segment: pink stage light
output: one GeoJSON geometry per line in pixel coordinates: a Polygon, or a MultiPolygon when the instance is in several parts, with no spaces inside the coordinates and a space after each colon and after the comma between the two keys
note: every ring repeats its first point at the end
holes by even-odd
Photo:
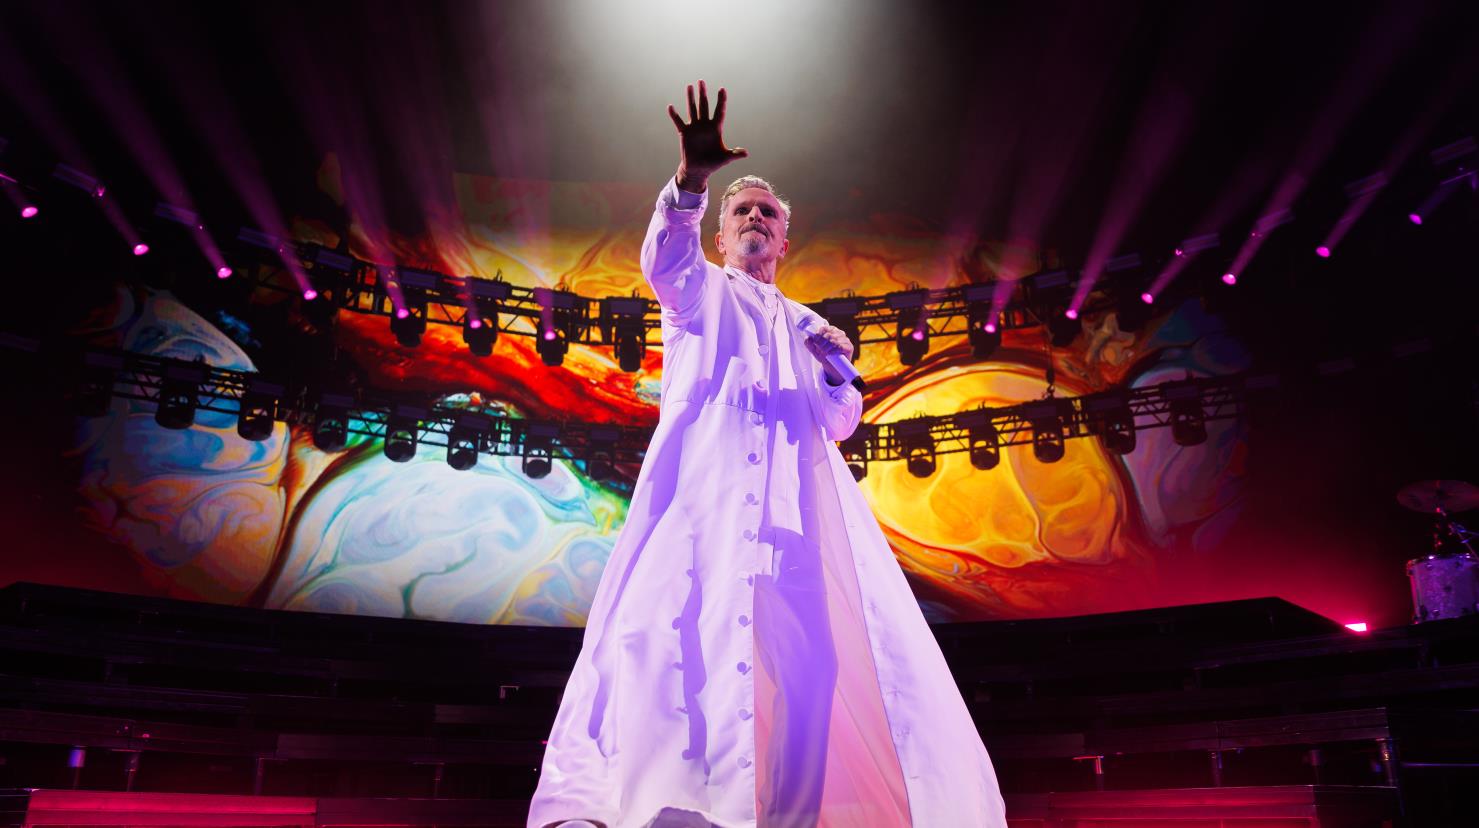
{"type": "Polygon", "coordinates": [[[408,318],[410,315],[410,311],[405,308],[398,308],[396,311],[396,317],[402,319],[408,318]]]}
{"type": "Polygon", "coordinates": [[[1228,285],[1233,285],[1237,284],[1237,276],[1233,273],[1229,272],[1224,274],[1221,278],[1224,283],[1228,285]]]}
{"type": "Polygon", "coordinates": [[[21,209],[20,214],[21,218],[28,219],[37,215],[39,211],[38,208],[33,205],[27,205],[21,209]]]}
{"type": "Polygon", "coordinates": [[[997,331],[997,327],[994,323],[988,322],[983,326],[984,331],[988,333],[994,333],[997,331]]]}
{"type": "Polygon", "coordinates": [[[303,297],[306,301],[312,301],[318,297],[318,292],[311,288],[304,290],[303,297]]]}
{"type": "Polygon", "coordinates": [[[912,332],[911,336],[914,340],[918,341],[922,341],[925,337],[924,333],[921,329],[916,329],[912,332]]]}
{"type": "Polygon", "coordinates": [[[469,323],[469,327],[473,329],[478,329],[482,327],[482,322],[478,319],[472,319],[469,323]]]}
{"type": "Polygon", "coordinates": [[[1409,221],[1415,225],[1423,225],[1423,219],[1421,215],[1417,213],[1410,213],[1408,216],[1409,221]]]}
{"type": "Polygon", "coordinates": [[[149,248],[147,244],[140,242],[133,247],[132,251],[135,256],[143,256],[149,252],[149,248]]]}
{"type": "Polygon", "coordinates": [[[546,330],[544,333],[544,339],[548,341],[552,341],[557,337],[556,333],[552,330],[546,330]]]}
{"type": "Polygon", "coordinates": [[[1363,621],[1344,624],[1344,626],[1351,631],[1359,633],[1365,633],[1369,631],[1368,623],[1363,621]]]}
{"type": "Polygon", "coordinates": [[[1185,257],[1185,251],[1180,248],[1176,248],[1174,251],[1174,256],[1179,257],[1185,257]]]}
{"type": "Polygon", "coordinates": [[[1322,258],[1328,258],[1332,255],[1329,246],[1321,245],[1317,247],[1315,251],[1318,256],[1322,258]]]}
{"type": "Polygon", "coordinates": [[[1148,304],[1152,304],[1155,298],[1153,294],[1149,292],[1146,292],[1141,294],[1140,298],[1143,303],[1148,304]]]}
{"type": "Polygon", "coordinates": [[[95,188],[94,193],[95,197],[100,198],[104,197],[106,190],[104,186],[100,184],[95,188]]]}
{"type": "Polygon", "coordinates": [[[233,272],[231,268],[223,265],[217,269],[216,274],[218,278],[223,279],[229,278],[233,272]]]}
{"type": "Polygon", "coordinates": [[[1075,320],[1079,318],[1079,314],[1077,310],[1072,308],[1070,308],[1065,311],[1065,316],[1069,319],[1073,319],[1075,320]]]}

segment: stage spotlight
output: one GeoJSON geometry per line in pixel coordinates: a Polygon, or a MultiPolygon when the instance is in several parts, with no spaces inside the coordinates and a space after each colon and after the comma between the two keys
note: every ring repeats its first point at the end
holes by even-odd
{"type": "Polygon", "coordinates": [[[448,434],[447,455],[447,464],[454,469],[461,471],[469,470],[475,466],[479,455],[486,443],[488,434],[492,431],[492,420],[484,415],[473,413],[464,413],[458,415],[448,434]]]}
{"type": "Polygon", "coordinates": [[[405,305],[396,309],[391,318],[390,327],[400,345],[409,348],[418,347],[427,327],[425,298],[419,297],[414,299],[408,291],[405,295],[405,305]]]}
{"type": "Polygon", "coordinates": [[[240,402],[237,431],[242,438],[255,442],[264,441],[272,435],[276,422],[277,404],[285,392],[285,387],[259,378],[254,378],[249,384],[240,402]]]}
{"type": "Polygon", "coordinates": [[[524,427],[521,468],[524,474],[531,479],[541,479],[547,476],[552,469],[552,443],[559,433],[558,425],[542,423],[527,423],[524,427]]]}
{"type": "Polygon", "coordinates": [[[471,353],[477,356],[484,357],[490,356],[498,337],[498,330],[496,322],[489,319],[480,319],[473,316],[469,313],[464,323],[463,330],[463,338],[471,353]]]}
{"type": "Polygon", "coordinates": [[[150,249],[148,245],[142,242],[134,244],[132,251],[133,255],[138,256],[146,255],[150,249]]]}
{"type": "Polygon", "coordinates": [[[929,331],[924,308],[930,292],[924,288],[912,287],[907,290],[887,294],[884,299],[889,308],[897,311],[896,343],[901,364],[908,366],[916,365],[929,350],[929,331]]]}
{"type": "Polygon", "coordinates": [[[1048,317],[1048,327],[1052,345],[1056,347],[1066,347],[1071,344],[1082,330],[1084,324],[1077,319],[1063,314],[1050,313],[1048,317]]]}
{"type": "Polygon", "coordinates": [[[1135,421],[1128,403],[1128,394],[1122,390],[1085,398],[1084,406],[1089,415],[1092,430],[1097,433],[1104,448],[1113,454],[1126,455],[1134,451],[1137,444],[1135,421]]]}
{"type": "Polygon", "coordinates": [[[646,330],[645,315],[647,311],[647,300],[638,296],[626,297],[614,297],[602,300],[602,317],[610,321],[607,329],[620,370],[632,374],[641,369],[646,350],[646,330]]]}
{"type": "Polygon", "coordinates": [[[620,429],[610,426],[593,426],[588,433],[586,464],[586,473],[591,480],[599,482],[613,478],[615,470],[616,445],[620,437],[620,429]]]}
{"type": "Polygon", "coordinates": [[[930,432],[931,422],[927,419],[921,418],[901,421],[893,425],[894,434],[899,443],[909,473],[918,478],[927,478],[936,471],[935,442],[930,432]]]}
{"type": "Polygon", "coordinates": [[[967,335],[973,359],[986,361],[1001,344],[1002,336],[998,322],[993,313],[991,302],[974,302],[967,305],[967,335]]]}
{"type": "Polygon", "coordinates": [[[39,214],[39,209],[34,205],[29,205],[29,204],[21,208],[20,215],[22,219],[29,219],[34,217],[39,214]]]}
{"type": "Polygon", "coordinates": [[[1200,404],[1200,391],[1196,383],[1190,382],[1168,383],[1162,386],[1162,397],[1169,405],[1169,422],[1171,427],[1173,440],[1178,445],[1189,447],[1205,443],[1207,436],[1205,413],[1200,404]]]}
{"type": "Polygon", "coordinates": [[[1227,272],[1222,275],[1221,279],[1224,284],[1231,286],[1236,285],[1238,281],[1236,274],[1231,272],[1227,272]]]}
{"type": "Polygon", "coordinates": [[[872,424],[866,424],[860,423],[851,436],[847,439],[839,443],[839,450],[855,481],[861,481],[866,477],[869,458],[869,447],[873,444],[877,427],[872,424]]]}
{"type": "Polygon", "coordinates": [[[570,341],[578,339],[580,331],[576,328],[578,306],[582,300],[573,294],[561,289],[535,288],[533,292],[535,300],[541,307],[541,315],[536,327],[536,350],[544,364],[551,367],[559,367],[568,351],[570,341]]]}
{"type": "Polygon", "coordinates": [[[172,364],[165,367],[154,419],[162,427],[173,430],[183,430],[193,425],[198,402],[197,390],[206,377],[206,368],[203,363],[182,365],[172,364]]]}
{"type": "Polygon", "coordinates": [[[415,406],[399,404],[394,407],[387,422],[383,443],[383,453],[391,462],[404,463],[415,457],[420,422],[428,418],[430,412],[415,406]]]}
{"type": "Polygon", "coordinates": [[[911,311],[899,320],[896,335],[896,342],[900,363],[905,366],[912,366],[918,364],[929,349],[929,332],[927,323],[911,311]]]}
{"type": "Polygon", "coordinates": [[[971,464],[977,470],[989,470],[998,466],[1000,461],[1000,444],[998,432],[989,413],[982,408],[955,415],[954,420],[957,428],[963,428],[967,434],[968,452],[971,464]]]}
{"type": "Polygon", "coordinates": [[[313,443],[320,451],[329,452],[341,451],[347,446],[349,411],[354,401],[348,396],[325,391],[320,397],[313,419],[313,443]]]}
{"type": "Polygon", "coordinates": [[[536,350],[544,364],[551,367],[561,366],[564,358],[568,351],[568,342],[553,326],[551,328],[542,331],[540,335],[536,337],[536,350]]]}
{"type": "Polygon", "coordinates": [[[1040,402],[1032,403],[1023,406],[1023,416],[1030,424],[1032,431],[1033,454],[1042,463],[1055,463],[1065,455],[1065,430],[1058,403],[1052,399],[1040,402]]]}

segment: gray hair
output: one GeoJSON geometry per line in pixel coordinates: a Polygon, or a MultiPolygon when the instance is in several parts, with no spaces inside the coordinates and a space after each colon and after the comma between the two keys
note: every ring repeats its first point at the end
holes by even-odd
{"type": "Polygon", "coordinates": [[[780,196],[769,182],[757,176],[747,175],[737,179],[725,190],[720,202],[719,219],[719,230],[721,234],[727,211],[727,204],[732,198],[744,189],[755,188],[762,189],[770,193],[779,203],[788,227],[791,214],[791,208],[789,202],[780,196]]]}

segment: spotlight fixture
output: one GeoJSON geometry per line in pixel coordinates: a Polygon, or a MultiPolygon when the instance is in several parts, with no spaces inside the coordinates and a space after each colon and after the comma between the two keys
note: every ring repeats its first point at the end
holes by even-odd
{"type": "Polygon", "coordinates": [[[401,305],[395,309],[390,322],[391,330],[401,345],[408,348],[418,347],[427,328],[427,293],[437,287],[438,277],[434,274],[412,269],[403,269],[396,271],[388,271],[389,287],[399,287],[401,294],[401,305]]]}
{"type": "Polygon", "coordinates": [[[616,446],[620,436],[620,429],[612,426],[592,426],[587,436],[586,473],[591,480],[599,482],[611,479],[614,475],[615,469],[616,446]]]}
{"type": "Polygon", "coordinates": [[[464,326],[464,340],[475,355],[489,356],[497,340],[499,332],[501,303],[511,295],[511,287],[499,278],[489,279],[467,276],[466,283],[476,313],[469,311],[464,326]]]}
{"type": "Polygon", "coordinates": [[[968,452],[971,464],[977,470],[989,470],[998,466],[1000,461],[1000,444],[998,432],[992,421],[990,413],[982,407],[955,415],[954,421],[957,428],[962,428],[966,431],[968,452]]]}
{"type": "Polygon", "coordinates": [[[1113,454],[1126,455],[1133,452],[1137,444],[1135,421],[1128,403],[1128,392],[1117,390],[1084,399],[1084,407],[1089,416],[1090,429],[1098,435],[1104,448],[1113,454]]]}
{"type": "Polygon", "coordinates": [[[967,329],[967,336],[973,358],[977,360],[986,360],[999,348],[1002,340],[1001,321],[994,312],[993,295],[995,288],[993,284],[984,283],[968,285],[964,288],[962,296],[966,303],[967,329]]]}
{"type": "Polygon", "coordinates": [[[535,288],[533,292],[537,302],[541,307],[541,315],[536,327],[536,350],[544,364],[551,367],[559,367],[568,351],[570,340],[576,338],[577,305],[581,302],[579,297],[565,290],[544,288],[535,288]]]}
{"type": "Polygon", "coordinates": [[[911,313],[900,317],[896,334],[896,342],[900,363],[905,366],[912,366],[918,364],[929,350],[929,327],[920,314],[911,313]]]}
{"type": "Polygon", "coordinates": [[[884,299],[889,308],[897,311],[896,343],[901,364],[908,366],[916,365],[929,350],[929,331],[924,306],[930,294],[927,289],[912,287],[907,290],[887,294],[884,299]]]}
{"type": "Polygon", "coordinates": [[[614,297],[602,300],[601,316],[608,323],[606,329],[607,341],[611,342],[620,370],[631,374],[640,370],[646,351],[646,323],[647,299],[635,295],[630,297],[614,297]]]}
{"type": "Polygon", "coordinates": [[[383,454],[392,462],[403,463],[415,457],[420,423],[429,417],[429,413],[426,409],[416,406],[404,404],[396,404],[393,408],[386,425],[383,443],[383,454]]]}
{"type": "Polygon", "coordinates": [[[272,435],[276,423],[277,405],[285,393],[285,387],[257,377],[250,381],[240,403],[237,430],[240,437],[258,443],[267,439],[272,435]]]}
{"type": "Polygon", "coordinates": [[[861,481],[866,477],[869,458],[869,449],[876,439],[877,426],[873,424],[860,423],[849,438],[839,443],[839,450],[855,481],[861,481]]]}
{"type": "Polygon", "coordinates": [[[1169,405],[1169,421],[1171,428],[1173,441],[1180,446],[1188,447],[1202,444],[1207,440],[1206,417],[1200,402],[1200,391],[1196,383],[1192,381],[1164,384],[1161,388],[1163,398],[1169,405]]]}
{"type": "Polygon", "coordinates": [[[1058,401],[1049,399],[1024,405],[1022,409],[1022,415],[1030,424],[1032,431],[1033,454],[1042,463],[1055,463],[1065,455],[1065,429],[1058,401]]]}
{"type": "Polygon", "coordinates": [[[493,427],[493,422],[489,417],[477,413],[467,412],[458,415],[448,434],[447,453],[447,464],[455,470],[463,471],[471,469],[476,465],[479,454],[484,450],[493,427]]]}
{"type": "Polygon", "coordinates": [[[349,411],[353,404],[353,399],[346,395],[329,392],[325,392],[320,395],[313,419],[313,432],[312,437],[315,447],[324,452],[340,452],[347,446],[349,411]]]}
{"type": "Polygon", "coordinates": [[[541,479],[547,476],[552,469],[552,443],[559,434],[558,426],[546,423],[526,423],[524,426],[521,468],[524,474],[531,479],[541,479]]]}
{"type": "Polygon", "coordinates": [[[901,447],[908,471],[916,478],[927,478],[936,471],[935,442],[930,432],[931,422],[923,417],[893,423],[892,430],[901,447]]]}
{"type": "Polygon", "coordinates": [[[193,425],[198,402],[197,389],[206,380],[207,368],[203,362],[188,364],[170,364],[165,367],[154,419],[162,427],[174,430],[183,430],[193,425]]]}
{"type": "Polygon", "coordinates": [[[463,326],[463,338],[471,353],[477,356],[484,357],[490,356],[498,336],[498,330],[496,321],[489,319],[481,319],[468,313],[463,326]]]}

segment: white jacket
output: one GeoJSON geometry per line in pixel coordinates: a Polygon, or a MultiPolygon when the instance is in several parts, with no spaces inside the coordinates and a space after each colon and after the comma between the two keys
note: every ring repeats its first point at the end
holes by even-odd
{"type": "Polygon", "coordinates": [[[833,442],[850,436],[859,421],[862,398],[851,385],[827,385],[797,326],[814,312],[743,273],[704,260],[700,225],[708,198],[680,192],[671,180],[660,195],[641,255],[642,270],[662,306],[664,357],[660,419],[634,489],[630,509],[596,592],[579,654],[553,726],[527,825],[534,828],[585,818],[616,828],[671,826],[872,828],[1007,825],[993,767],[943,657],[887,542],[833,442]]]}

